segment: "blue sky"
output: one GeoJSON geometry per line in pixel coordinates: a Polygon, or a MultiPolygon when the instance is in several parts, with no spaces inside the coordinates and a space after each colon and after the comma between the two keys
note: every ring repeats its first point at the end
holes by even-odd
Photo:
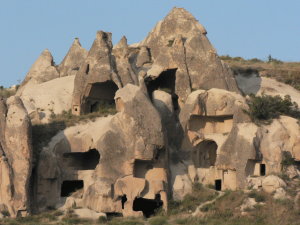
{"type": "Polygon", "coordinates": [[[112,32],[113,44],[117,44],[124,34],[130,44],[142,41],[159,20],[163,19],[174,6],[183,7],[192,14],[207,30],[209,39],[216,49],[219,55],[241,56],[246,59],[253,58],[266,59],[270,53],[272,57],[285,61],[300,61],[300,1],[265,0],[233,1],[228,0],[224,1],[209,0],[205,1],[197,0],[154,0],[148,1],[140,0],[80,1],[74,0],[66,1],[60,0],[42,1],[0,0],[0,86],[8,87],[23,80],[33,63],[47,47],[52,54],[55,62],[59,64],[67,53],[76,36],[78,37],[83,47],[89,50],[95,38],[97,30],[112,32]]]}

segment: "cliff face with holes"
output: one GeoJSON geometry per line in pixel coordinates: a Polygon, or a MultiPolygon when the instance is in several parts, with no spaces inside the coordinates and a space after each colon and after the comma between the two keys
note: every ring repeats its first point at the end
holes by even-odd
{"type": "MultiPolygon", "coordinates": [[[[137,44],[128,46],[125,35],[114,47],[111,41],[111,33],[98,31],[94,42],[89,51],[82,48],[77,38],[60,65],[55,67],[51,53],[46,49],[29,71],[16,96],[0,102],[0,211],[8,210],[12,216],[24,216],[34,210],[41,212],[54,207],[65,211],[72,206],[87,208],[104,213],[121,213],[125,216],[144,216],[148,217],[161,207],[166,210],[170,199],[181,200],[191,191],[194,181],[215,186],[216,190],[247,188],[253,181],[252,176],[260,176],[281,171],[282,161],[292,159],[296,161],[290,169],[293,178],[298,179],[300,173],[297,166],[300,161],[300,127],[295,119],[283,116],[269,125],[256,126],[243,111],[249,109],[246,98],[241,95],[232,71],[219,58],[215,49],[209,42],[205,28],[186,10],[175,7],[166,17],[156,25],[144,40],[137,44]],[[96,112],[99,108],[108,105],[117,109],[117,114],[81,122],[58,133],[42,148],[33,150],[40,153],[37,163],[32,166],[31,124],[48,123],[51,115],[71,110],[77,117],[96,112]]],[[[254,78],[237,76],[239,87],[246,93],[259,90],[261,81],[259,74],[255,74],[254,81],[247,81],[254,78]]]]}

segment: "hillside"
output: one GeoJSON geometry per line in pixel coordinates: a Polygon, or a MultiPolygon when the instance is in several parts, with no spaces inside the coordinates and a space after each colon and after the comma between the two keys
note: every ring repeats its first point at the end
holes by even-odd
{"type": "Polygon", "coordinates": [[[268,63],[258,59],[246,60],[239,57],[219,56],[207,37],[207,31],[194,16],[183,8],[174,7],[163,20],[159,21],[142,41],[129,47],[125,36],[113,47],[111,32],[96,31],[94,40],[89,51],[82,47],[77,37],[74,41],[61,64],[55,66],[53,57],[48,49],[44,50],[29,70],[19,88],[1,90],[0,108],[0,210],[1,224],[151,224],[297,224],[299,219],[300,175],[300,91],[299,63],[285,63],[270,56],[268,63]]]}

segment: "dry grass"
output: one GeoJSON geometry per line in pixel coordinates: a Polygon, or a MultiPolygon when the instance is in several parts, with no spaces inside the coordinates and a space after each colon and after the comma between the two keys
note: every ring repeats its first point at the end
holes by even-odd
{"type": "Polygon", "coordinates": [[[262,77],[267,77],[275,79],[280,82],[285,83],[299,90],[300,90],[300,62],[283,62],[279,60],[275,59],[269,63],[262,60],[257,59],[245,60],[241,57],[220,56],[221,59],[227,64],[235,71],[244,70],[253,70],[251,71],[257,70],[262,77]]]}
{"type": "Polygon", "coordinates": [[[16,94],[16,90],[4,89],[0,89],[0,98],[1,96],[4,100],[4,98],[10,98],[8,97],[12,96],[16,94]]]}

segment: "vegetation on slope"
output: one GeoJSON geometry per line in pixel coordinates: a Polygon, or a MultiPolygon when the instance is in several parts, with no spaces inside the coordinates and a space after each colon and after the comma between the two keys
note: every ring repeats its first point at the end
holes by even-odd
{"type": "Polygon", "coordinates": [[[9,98],[11,96],[15,95],[17,90],[18,90],[18,89],[20,85],[17,85],[16,89],[5,88],[2,86],[0,86],[0,99],[1,97],[4,98],[9,98]]]}
{"type": "Polygon", "coordinates": [[[248,101],[249,107],[249,111],[244,110],[244,112],[248,114],[251,118],[253,122],[264,121],[268,121],[269,123],[273,120],[271,119],[279,118],[280,115],[284,115],[292,117],[298,119],[300,118],[300,111],[299,111],[297,103],[291,101],[291,97],[288,95],[286,95],[283,100],[279,95],[275,96],[273,96],[262,94],[262,96],[256,96],[253,94],[249,94],[250,100],[248,101]]]}
{"type": "Polygon", "coordinates": [[[300,90],[300,62],[284,62],[275,58],[273,58],[269,55],[267,60],[263,60],[255,58],[246,60],[241,57],[231,57],[228,55],[220,56],[221,59],[230,66],[233,70],[238,72],[240,70],[244,71],[248,70],[249,71],[253,71],[258,70],[261,76],[266,77],[272,78],[278,81],[289,85],[299,90],[300,90]]]}
{"type": "Polygon", "coordinates": [[[153,216],[148,219],[142,217],[136,218],[131,217],[127,218],[120,217],[120,215],[106,217],[101,217],[97,220],[81,219],[74,213],[74,208],[70,208],[64,214],[62,211],[54,209],[42,214],[30,216],[25,218],[20,218],[14,219],[4,218],[0,224],[59,224],[63,225],[72,224],[97,224],[120,225],[141,225],[145,224],[149,225],[188,224],[190,225],[203,224],[211,225],[216,224],[222,224],[226,225],[233,224],[243,224],[247,225],[258,224],[299,224],[300,214],[297,208],[300,201],[293,201],[297,193],[294,188],[299,186],[299,181],[292,180],[283,174],[281,176],[288,185],[285,191],[292,197],[285,199],[274,199],[273,194],[269,194],[261,190],[244,190],[232,191],[228,190],[220,194],[215,194],[216,191],[197,183],[193,186],[193,192],[182,200],[174,204],[171,200],[168,207],[168,214],[164,214],[161,210],[157,215],[153,216]],[[252,208],[246,208],[242,214],[240,207],[249,197],[253,199],[258,203],[252,208]],[[202,204],[199,215],[195,217],[191,215],[199,204],[202,204]],[[205,202],[209,200],[214,200],[211,202],[205,202]]]}

